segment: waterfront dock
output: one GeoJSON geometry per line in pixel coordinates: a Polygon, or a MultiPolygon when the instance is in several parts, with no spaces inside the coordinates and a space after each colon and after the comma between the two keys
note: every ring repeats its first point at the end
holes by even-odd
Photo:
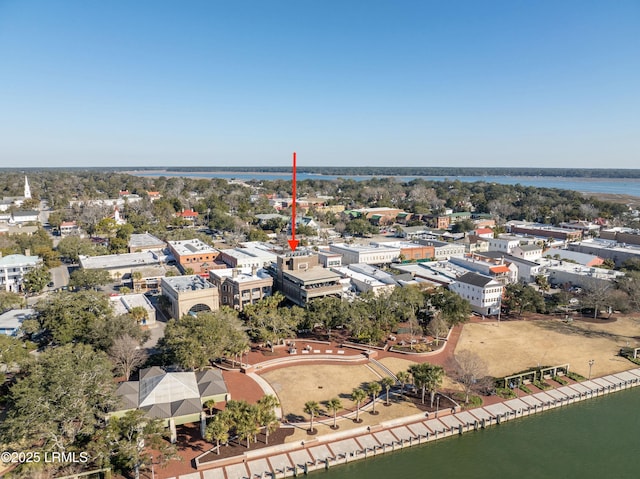
{"type": "Polygon", "coordinates": [[[197,471],[174,477],[169,479],[276,479],[301,476],[316,470],[324,470],[339,465],[385,453],[500,424],[507,421],[601,396],[640,385],[640,367],[630,370],[552,389],[469,410],[448,410],[437,413],[423,413],[387,421],[375,426],[363,427],[316,437],[307,441],[282,444],[247,452],[239,456],[206,462],[207,453],[195,458],[197,471]]]}

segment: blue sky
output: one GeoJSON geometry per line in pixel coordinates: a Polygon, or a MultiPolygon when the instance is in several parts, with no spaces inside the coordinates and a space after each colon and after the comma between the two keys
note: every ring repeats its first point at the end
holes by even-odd
{"type": "Polygon", "coordinates": [[[298,151],[298,165],[314,165],[619,167],[640,168],[640,2],[636,0],[471,1],[279,0],[242,1],[0,0],[0,167],[81,166],[178,166],[289,165],[292,150],[298,151]]]}

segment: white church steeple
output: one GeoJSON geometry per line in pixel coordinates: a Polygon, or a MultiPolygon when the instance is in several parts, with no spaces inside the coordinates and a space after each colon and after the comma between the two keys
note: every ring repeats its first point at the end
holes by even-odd
{"type": "Polygon", "coordinates": [[[30,188],[26,174],[25,177],[24,196],[25,199],[31,199],[31,194],[30,188]]]}

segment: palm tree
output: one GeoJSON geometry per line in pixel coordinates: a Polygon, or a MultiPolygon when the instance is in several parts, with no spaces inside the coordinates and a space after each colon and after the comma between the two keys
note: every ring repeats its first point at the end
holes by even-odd
{"type": "Polygon", "coordinates": [[[209,417],[210,415],[211,417],[213,408],[215,407],[216,401],[212,399],[208,400],[203,404],[204,407],[208,409],[209,413],[209,417]]]}
{"type": "Polygon", "coordinates": [[[326,402],[326,405],[329,410],[333,412],[334,418],[333,428],[336,429],[337,427],[337,410],[344,408],[339,398],[336,397],[331,399],[326,402]]]}
{"type": "Polygon", "coordinates": [[[396,374],[396,376],[399,382],[400,380],[401,386],[401,394],[404,395],[404,392],[406,384],[410,381],[410,373],[407,371],[401,371],[396,374]]]}
{"type": "Polygon", "coordinates": [[[386,392],[386,405],[389,406],[390,402],[390,388],[395,385],[396,381],[392,378],[388,376],[385,376],[381,381],[382,386],[385,388],[386,392]]]}
{"type": "Polygon", "coordinates": [[[270,395],[266,395],[259,399],[257,403],[260,416],[260,425],[265,428],[265,443],[268,444],[269,433],[275,431],[278,426],[278,420],[274,410],[279,404],[277,397],[270,395]]]}
{"type": "Polygon", "coordinates": [[[382,390],[382,386],[376,381],[374,381],[367,384],[367,389],[369,393],[372,397],[372,414],[376,414],[375,407],[377,396],[381,391],[382,390]]]}
{"type": "Polygon", "coordinates": [[[424,404],[425,391],[429,391],[430,397],[431,407],[433,407],[433,403],[435,398],[435,394],[437,390],[442,384],[444,377],[444,370],[442,367],[425,363],[420,364],[413,364],[409,369],[414,380],[416,387],[420,388],[422,392],[421,402],[424,404]]]}
{"type": "Polygon", "coordinates": [[[310,427],[309,431],[312,432],[314,431],[313,426],[314,417],[319,414],[320,410],[320,405],[315,401],[309,401],[305,403],[304,408],[304,412],[310,415],[311,420],[310,421],[310,427]]]}
{"type": "Polygon", "coordinates": [[[351,398],[356,404],[357,409],[356,416],[356,422],[359,422],[359,413],[361,402],[367,397],[367,393],[362,389],[360,388],[356,388],[352,391],[351,398]]]}
{"type": "Polygon", "coordinates": [[[210,442],[216,440],[216,449],[218,456],[220,453],[220,443],[226,443],[229,439],[229,426],[222,414],[217,414],[213,419],[206,427],[205,434],[205,439],[210,442]]]}

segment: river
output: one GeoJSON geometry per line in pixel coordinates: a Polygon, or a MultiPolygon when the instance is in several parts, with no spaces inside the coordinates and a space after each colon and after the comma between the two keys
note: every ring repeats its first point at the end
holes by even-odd
{"type": "Polygon", "coordinates": [[[640,431],[640,387],[619,392],[518,419],[477,431],[345,465],[335,466],[326,472],[315,472],[308,476],[329,479],[361,479],[424,478],[429,477],[486,479],[507,478],[530,479],[556,478],[585,479],[637,478],[640,474],[640,456],[638,452],[638,439],[640,431]]]}
{"type": "MultiPolygon", "coordinates": [[[[556,177],[486,176],[481,177],[477,176],[444,177],[432,176],[426,177],[404,176],[393,176],[399,181],[411,181],[417,178],[436,181],[453,180],[459,180],[463,182],[481,182],[504,184],[565,189],[591,193],[624,194],[640,197],[640,179],[616,178],[578,178],[556,177]]],[[[163,176],[167,177],[178,176],[197,178],[216,178],[233,179],[242,181],[257,180],[271,181],[276,180],[290,180],[292,175],[280,173],[242,172],[181,172],[159,171],[137,171],[129,173],[138,176],[146,176],[150,177],[163,176]]],[[[331,181],[340,178],[360,181],[371,179],[371,176],[346,176],[324,175],[298,173],[297,181],[312,180],[324,180],[331,181]]]]}

